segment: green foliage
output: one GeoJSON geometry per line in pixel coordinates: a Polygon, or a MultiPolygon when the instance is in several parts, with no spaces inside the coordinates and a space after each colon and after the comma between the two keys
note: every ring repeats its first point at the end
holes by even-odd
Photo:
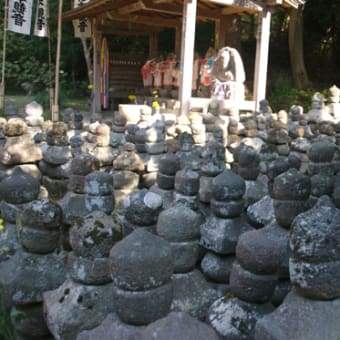
{"type": "Polygon", "coordinates": [[[12,307],[12,308],[10,312],[10,316],[13,320],[17,320],[18,321],[22,319],[26,316],[25,313],[22,312],[17,310],[15,307],[12,307]]]}
{"type": "Polygon", "coordinates": [[[274,83],[272,83],[270,87],[272,90],[268,95],[268,99],[273,112],[277,112],[280,110],[284,110],[288,111],[292,105],[301,105],[305,110],[309,110],[311,105],[311,101],[312,97],[316,90],[310,89],[300,90],[291,86],[291,79],[285,74],[279,74],[276,79],[274,83]]]}
{"type": "MultiPolygon", "coordinates": [[[[340,52],[340,0],[307,0],[304,6],[303,19],[304,24],[305,62],[309,77],[315,88],[328,87],[334,84],[340,86],[340,66],[339,62],[340,52]]],[[[22,35],[7,31],[6,71],[6,92],[18,94],[23,92],[22,83],[32,84],[32,93],[42,98],[42,103],[47,103],[49,83],[48,63],[48,39],[39,37],[22,35]]],[[[72,22],[67,21],[62,24],[62,39],[60,64],[65,73],[60,84],[60,91],[61,103],[71,96],[88,96],[86,89],[87,73],[82,46],[80,39],[74,37],[72,22]]],[[[289,10],[283,10],[274,12],[272,17],[269,62],[269,71],[280,67],[288,76],[290,66],[287,36],[289,23],[289,10]]],[[[250,91],[254,67],[257,27],[258,21],[255,15],[242,15],[240,29],[242,44],[241,54],[245,67],[250,91]]],[[[112,52],[132,53],[148,55],[148,37],[110,35],[108,43],[112,52]]],[[[214,46],[215,28],[212,20],[197,24],[196,33],[195,49],[202,57],[209,46],[214,46]]],[[[307,96],[292,88],[287,84],[275,84],[272,93],[274,100],[273,105],[286,106],[297,99],[306,100],[310,92],[306,90],[307,96]],[[282,98],[281,93],[285,95],[287,99],[282,98]]],[[[57,19],[58,1],[50,1],[50,39],[51,61],[55,64],[55,57],[57,37],[57,19]]],[[[160,32],[158,48],[159,53],[164,55],[173,51],[175,43],[175,31],[171,27],[160,32]]],[[[0,50],[2,45],[3,33],[3,14],[4,6],[0,6],[0,50]]],[[[72,2],[64,2],[64,11],[69,10],[72,2]]],[[[54,82],[54,76],[52,71],[52,82],[54,82]]]]}
{"type": "Polygon", "coordinates": [[[11,322],[10,316],[7,310],[6,304],[5,293],[2,285],[0,283],[0,339],[9,340],[15,340],[15,338],[13,332],[13,328],[11,322]]]}
{"type": "Polygon", "coordinates": [[[29,84],[32,93],[36,93],[41,91],[44,89],[49,87],[49,71],[47,63],[43,63],[33,56],[29,57],[22,56],[16,60],[12,62],[10,61],[6,63],[6,82],[12,90],[16,90],[16,92],[20,92],[26,88],[22,84],[29,84]]]}
{"type": "Polygon", "coordinates": [[[340,0],[307,0],[304,9],[304,30],[305,60],[311,79],[323,83],[327,86],[340,82],[340,69],[339,65],[340,49],[340,0]]]}

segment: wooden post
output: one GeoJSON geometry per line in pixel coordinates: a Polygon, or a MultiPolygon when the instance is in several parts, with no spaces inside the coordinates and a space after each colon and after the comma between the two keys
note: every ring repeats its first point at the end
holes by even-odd
{"type": "Polygon", "coordinates": [[[263,7],[263,11],[259,15],[259,19],[257,36],[256,57],[255,63],[254,86],[254,99],[256,104],[256,110],[258,110],[260,101],[266,98],[266,92],[267,72],[268,66],[269,44],[270,31],[271,17],[271,13],[267,7],[263,7]]]}
{"type": "Polygon", "coordinates": [[[222,17],[220,19],[216,20],[215,21],[214,41],[214,46],[215,50],[218,50],[224,46],[225,37],[225,33],[226,29],[223,24],[222,17]]]}
{"type": "Polygon", "coordinates": [[[52,61],[51,42],[50,21],[50,8],[48,5],[48,9],[47,30],[47,37],[48,51],[48,55],[49,75],[49,106],[51,114],[52,116],[54,101],[54,93],[52,77],[53,76],[52,65],[52,61]]]}
{"type": "Polygon", "coordinates": [[[100,88],[100,50],[101,38],[101,34],[98,33],[96,25],[96,19],[94,19],[93,22],[93,77],[93,95],[91,108],[91,112],[93,113],[97,112],[101,112],[100,88]]]}
{"type": "Polygon", "coordinates": [[[60,58],[60,54],[62,35],[62,14],[63,0],[59,0],[58,15],[57,41],[56,59],[55,74],[55,85],[54,100],[54,104],[52,107],[52,121],[58,121],[59,119],[59,103],[58,105],[59,97],[59,78],[60,58]]]}
{"type": "Polygon", "coordinates": [[[181,56],[181,77],[179,97],[181,106],[180,107],[180,115],[189,115],[190,109],[190,104],[192,89],[192,78],[193,68],[194,50],[195,34],[196,22],[197,0],[185,0],[184,3],[183,16],[182,33],[181,56]]]}
{"type": "Polygon", "coordinates": [[[179,27],[176,27],[175,30],[175,43],[174,50],[177,58],[178,57],[181,55],[181,31],[179,27]]]}
{"type": "Polygon", "coordinates": [[[2,75],[0,87],[0,109],[4,109],[5,88],[5,71],[6,53],[7,33],[7,28],[8,8],[8,0],[5,0],[4,5],[4,12],[3,33],[3,40],[2,61],[2,75]]]}
{"type": "Polygon", "coordinates": [[[151,32],[149,36],[149,57],[151,58],[155,58],[157,57],[158,49],[158,33],[156,32],[151,32]]]}

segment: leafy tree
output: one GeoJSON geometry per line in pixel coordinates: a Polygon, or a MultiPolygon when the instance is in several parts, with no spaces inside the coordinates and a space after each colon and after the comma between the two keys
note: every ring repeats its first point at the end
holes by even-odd
{"type": "Polygon", "coordinates": [[[340,52],[340,0],[307,0],[304,9],[304,32],[305,54],[306,64],[310,74],[311,80],[323,83],[328,86],[330,82],[336,83],[340,84],[340,66],[339,62],[340,52]]]}
{"type": "MultiPolygon", "coordinates": [[[[22,85],[29,84],[34,93],[47,92],[46,90],[50,87],[50,79],[53,87],[54,75],[55,51],[56,47],[57,11],[58,1],[50,1],[50,12],[51,14],[49,22],[50,32],[50,53],[52,65],[49,65],[49,43],[47,37],[43,38],[32,35],[21,35],[7,30],[6,67],[6,89],[8,92],[19,93],[23,91],[22,85]]],[[[82,49],[81,41],[73,36],[73,30],[72,23],[63,23],[63,32],[61,58],[60,62],[61,78],[62,87],[70,91],[76,92],[76,88],[83,92],[85,86],[75,86],[83,80],[87,70],[84,62],[80,62],[84,57],[82,49]]],[[[3,39],[3,27],[4,7],[0,8],[0,30],[1,48],[3,39]]],[[[34,7],[32,13],[36,13],[34,7]]]]}
{"type": "MultiPolygon", "coordinates": [[[[322,86],[329,86],[333,84],[340,85],[340,65],[338,61],[340,54],[340,0],[307,0],[302,12],[303,22],[301,15],[297,16],[299,26],[303,32],[303,45],[291,44],[291,51],[300,52],[299,58],[303,57],[308,77],[304,77],[305,81],[310,79],[316,88],[322,86]]],[[[6,89],[15,92],[21,91],[21,83],[28,82],[34,84],[34,91],[42,91],[49,86],[48,68],[49,64],[47,39],[33,36],[25,36],[8,31],[6,69],[6,89]]],[[[84,95],[90,78],[86,65],[86,61],[91,55],[85,58],[82,42],[79,38],[74,38],[72,22],[63,22],[63,32],[60,67],[63,72],[61,80],[61,90],[70,95],[84,95]]],[[[294,13],[284,10],[273,13],[269,61],[269,81],[277,79],[279,74],[285,74],[295,80],[295,84],[299,87],[305,87],[308,81],[298,85],[300,70],[291,72],[291,65],[297,65],[295,61],[290,62],[290,58],[288,41],[289,27],[294,13]]],[[[257,21],[254,15],[245,15],[240,18],[240,27],[242,56],[250,82],[255,56],[257,21]]],[[[119,46],[120,51],[129,53],[139,51],[148,54],[147,42],[144,38],[133,37],[109,36],[110,47],[115,48],[119,46]]],[[[214,38],[214,25],[210,21],[197,26],[196,50],[203,56],[209,46],[213,46],[214,38]]],[[[57,20],[56,16],[58,1],[50,1],[51,54],[53,65],[55,61],[55,55],[57,20]]],[[[174,30],[166,30],[160,35],[159,44],[160,53],[173,52],[167,50],[174,47],[174,30]]],[[[3,7],[0,7],[0,50],[2,45],[3,29],[3,7]]],[[[64,12],[70,8],[71,2],[64,1],[64,12]]]]}

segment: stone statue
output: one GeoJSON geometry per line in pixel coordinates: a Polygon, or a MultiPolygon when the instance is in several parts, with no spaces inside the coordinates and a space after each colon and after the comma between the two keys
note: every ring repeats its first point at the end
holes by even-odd
{"type": "Polygon", "coordinates": [[[223,47],[218,53],[214,63],[212,67],[211,74],[214,79],[212,89],[212,96],[223,96],[223,98],[238,101],[244,100],[244,89],[245,73],[243,63],[239,53],[235,48],[227,47],[223,47]]]}

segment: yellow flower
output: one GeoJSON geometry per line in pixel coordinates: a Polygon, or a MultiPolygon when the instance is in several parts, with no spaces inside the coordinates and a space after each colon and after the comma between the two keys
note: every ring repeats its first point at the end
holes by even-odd
{"type": "Polygon", "coordinates": [[[159,108],[160,106],[158,102],[157,101],[153,101],[152,103],[152,107],[155,108],[159,108]]]}
{"type": "Polygon", "coordinates": [[[94,89],[93,88],[93,84],[90,84],[86,87],[90,90],[94,89]]]}

